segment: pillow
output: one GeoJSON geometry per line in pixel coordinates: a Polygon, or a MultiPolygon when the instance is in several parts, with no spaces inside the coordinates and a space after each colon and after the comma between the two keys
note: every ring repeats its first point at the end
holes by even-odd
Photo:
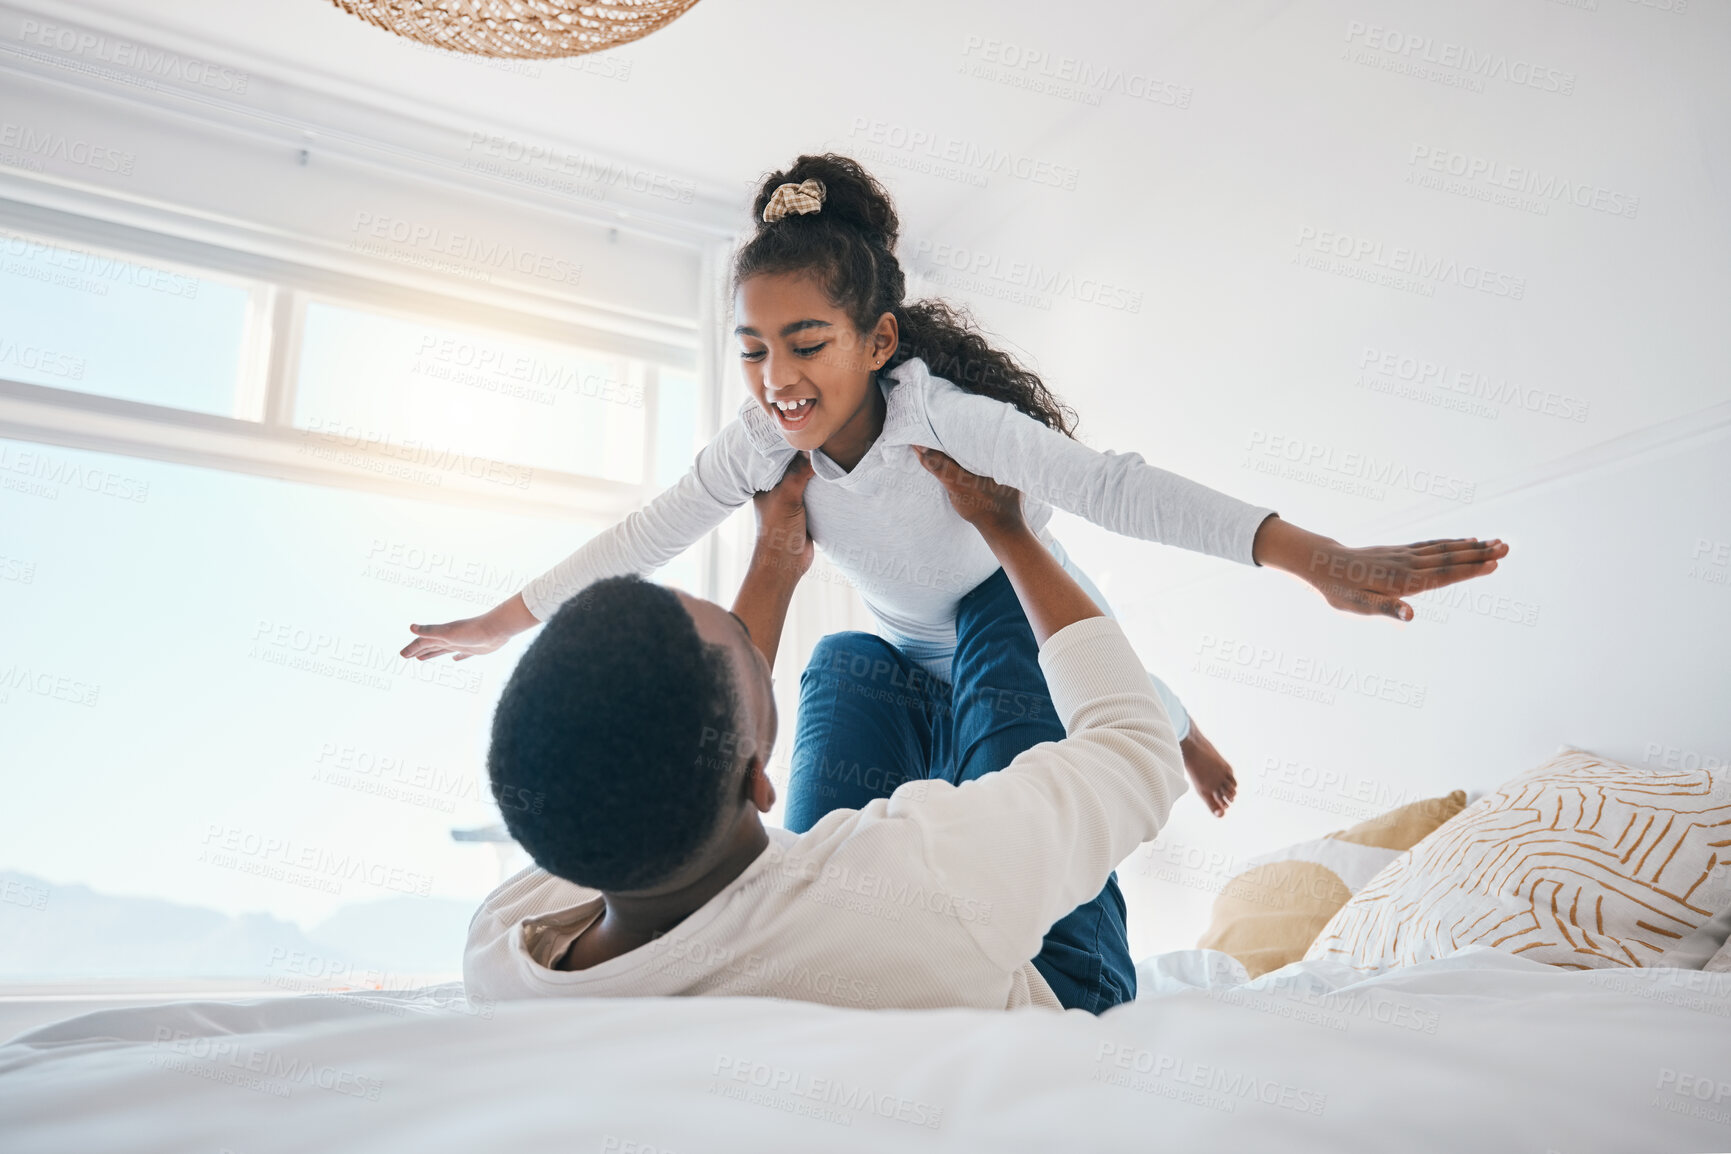
{"type": "Polygon", "coordinates": [[[1731,905],[1674,944],[1650,965],[1697,970],[1705,968],[1718,952],[1722,952],[1728,937],[1731,937],[1731,905]]]}
{"type": "Polygon", "coordinates": [[[1487,795],[1425,840],[1351,897],[1312,944],[1305,957],[1337,959],[1363,971],[1448,956],[1467,945],[1486,945],[1564,968],[1646,967],[1731,903],[1731,806],[1706,771],[1654,771],[1603,760],[1582,751],[1568,750],[1487,795]]]}
{"type": "Polygon", "coordinates": [[[1136,964],[1136,999],[1149,998],[1190,990],[1229,989],[1243,984],[1250,979],[1241,964],[1231,956],[1217,951],[1201,949],[1189,949],[1166,952],[1146,958],[1136,964]]]}
{"type": "Polygon", "coordinates": [[[1246,869],[1228,883],[1214,903],[1211,925],[1198,942],[1198,948],[1217,950],[1237,958],[1251,979],[1300,959],[1320,931],[1349,899],[1394,859],[1465,808],[1465,793],[1457,791],[1447,796],[1415,802],[1343,830],[1250,860],[1246,869]]]}

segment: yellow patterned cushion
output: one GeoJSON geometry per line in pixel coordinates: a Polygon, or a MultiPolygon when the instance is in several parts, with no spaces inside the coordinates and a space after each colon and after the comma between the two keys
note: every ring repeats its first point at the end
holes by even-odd
{"type": "Polygon", "coordinates": [[[1306,953],[1306,958],[1333,958],[1365,970],[1447,956],[1468,945],[1483,944],[1565,968],[1644,967],[1731,901],[1731,801],[1704,770],[1658,772],[1611,762],[1571,749],[1477,801],[1362,887],[1331,920],[1306,953]]]}
{"type": "Polygon", "coordinates": [[[1254,859],[1224,887],[1214,904],[1211,925],[1198,942],[1199,948],[1220,950],[1238,959],[1253,979],[1303,957],[1306,948],[1352,894],[1407,849],[1463,810],[1466,796],[1458,790],[1446,796],[1414,802],[1346,829],[1254,859]]]}

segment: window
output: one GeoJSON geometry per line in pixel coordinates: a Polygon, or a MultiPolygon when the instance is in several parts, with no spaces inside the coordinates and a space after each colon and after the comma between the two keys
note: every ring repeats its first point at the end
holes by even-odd
{"type": "Polygon", "coordinates": [[[256,417],[256,397],[246,395],[248,319],[264,289],[239,281],[121,257],[117,254],[0,228],[0,377],[69,391],[157,404],[197,412],[244,418],[256,417]]]}
{"type": "Polygon", "coordinates": [[[220,461],[226,467],[358,487],[414,493],[418,484],[471,500],[501,498],[616,520],[653,495],[656,480],[687,468],[699,434],[695,331],[681,344],[651,342],[349,277],[315,276],[283,264],[275,277],[246,276],[239,268],[212,268],[39,233],[0,229],[0,403],[30,401],[35,422],[45,420],[72,443],[181,461],[220,461]],[[104,413],[104,437],[91,437],[91,413],[104,413]],[[664,375],[671,404],[658,404],[664,375]]]}
{"type": "Polygon", "coordinates": [[[493,331],[466,329],[315,300],[306,307],[295,395],[294,425],[309,430],[348,430],[351,436],[391,437],[464,450],[530,467],[584,473],[635,484],[645,481],[645,366],[629,360],[493,331]]]}
{"type": "MultiPolygon", "coordinates": [[[[162,238],[136,236],[137,246],[0,230],[0,750],[10,791],[0,824],[0,980],[242,978],[290,990],[451,978],[474,904],[520,857],[451,835],[501,820],[484,772],[489,717],[528,636],[475,661],[402,662],[409,626],[479,614],[679,476],[706,432],[694,323],[687,342],[659,342],[465,300],[198,249],[164,260],[162,238]]],[[[705,552],[692,550],[657,576],[697,592],[708,575],[705,552]]]]}

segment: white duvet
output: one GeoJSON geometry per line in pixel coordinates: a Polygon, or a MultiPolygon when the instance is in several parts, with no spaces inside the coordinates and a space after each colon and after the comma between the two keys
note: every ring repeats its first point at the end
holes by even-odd
{"type": "Polygon", "coordinates": [[[569,1000],[476,1005],[453,1001],[454,987],[414,994],[319,996],[239,1003],[186,1003],[94,1013],[25,1034],[0,1048],[0,1150],[25,1152],[315,1152],[558,1151],[639,1154],[798,1150],[1265,1151],[1721,1151],[1731,1149],[1731,976],[1676,970],[1566,972],[1481,948],[1366,979],[1332,963],[1299,963],[1250,984],[1225,956],[1192,950],[1143,963],[1141,999],[1096,1019],[1080,1012],[856,1011],[758,999],[569,1000]]]}

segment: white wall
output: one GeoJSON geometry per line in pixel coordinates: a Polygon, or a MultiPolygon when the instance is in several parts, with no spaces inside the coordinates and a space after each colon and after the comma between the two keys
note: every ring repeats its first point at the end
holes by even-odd
{"type": "MultiPolygon", "coordinates": [[[[1166,674],[1240,772],[1240,802],[1221,823],[1187,800],[1158,846],[1125,865],[1139,950],[1193,944],[1212,894],[1246,856],[1336,828],[1413,797],[1496,785],[1568,742],[1631,761],[1731,756],[1731,601],[1724,543],[1731,538],[1731,486],[1725,446],[1730,409],[1731,196],[1726,188],[1731,90],[1720,63],[1731,44],[1731,13],[1715,5],[1675,12],[1605,0],[1593,11],[1553,5],[1310,5],[1257,16],[1246,5],[1202,15],[1157,58],[1196,87],[1189,108],[1079,112],[1047,147],[1084,171],[1075,194],[1031,190],[999,210],[932,223],[914,241],[936,258],[943,244],[1142,290],[1136,314],[1048,294],[1036,307],[998,298],[1012,283],[975,280],[981,312],[1050,371],[1047,379],[1079,410],[1089,443],[1145,456],[1354,545],[1454,535],[1503,536],[1514,548],[1503,569],[1407,625],[1338,615],[1299,583],[1124,540],[1064,517],[1058,531],[1119,611],[1151,667],[1166,674]],[[1481,92],[1373,68],[1349,58],[1368,38],[1355,22],[1433,38],[1540,72],[1568,93],[1486,79],[1481,92]],[[1485,178],[1425,188],[1428,161],[1518,167],[1581,191],[1508,205],[1485,178]],[[1331,704],[1298,698],[1309,659],[1341,666],[1423,706],[1334,692],[1331,704]],[[1445,276],[1375,284],[1400,247],[1496,274],[1487,293],[1445,276]],[[1385,468],[1408,479],[1352,490],[1385,468]],[[1232,679],[1251,672],[1275,674],[1255,686],[1232,679]],[[1453,500],[1410,491],[1434,485],[1453,500]]],[[[947,253],[926,263],[940,287],[968,285],[947,253]]]]}

